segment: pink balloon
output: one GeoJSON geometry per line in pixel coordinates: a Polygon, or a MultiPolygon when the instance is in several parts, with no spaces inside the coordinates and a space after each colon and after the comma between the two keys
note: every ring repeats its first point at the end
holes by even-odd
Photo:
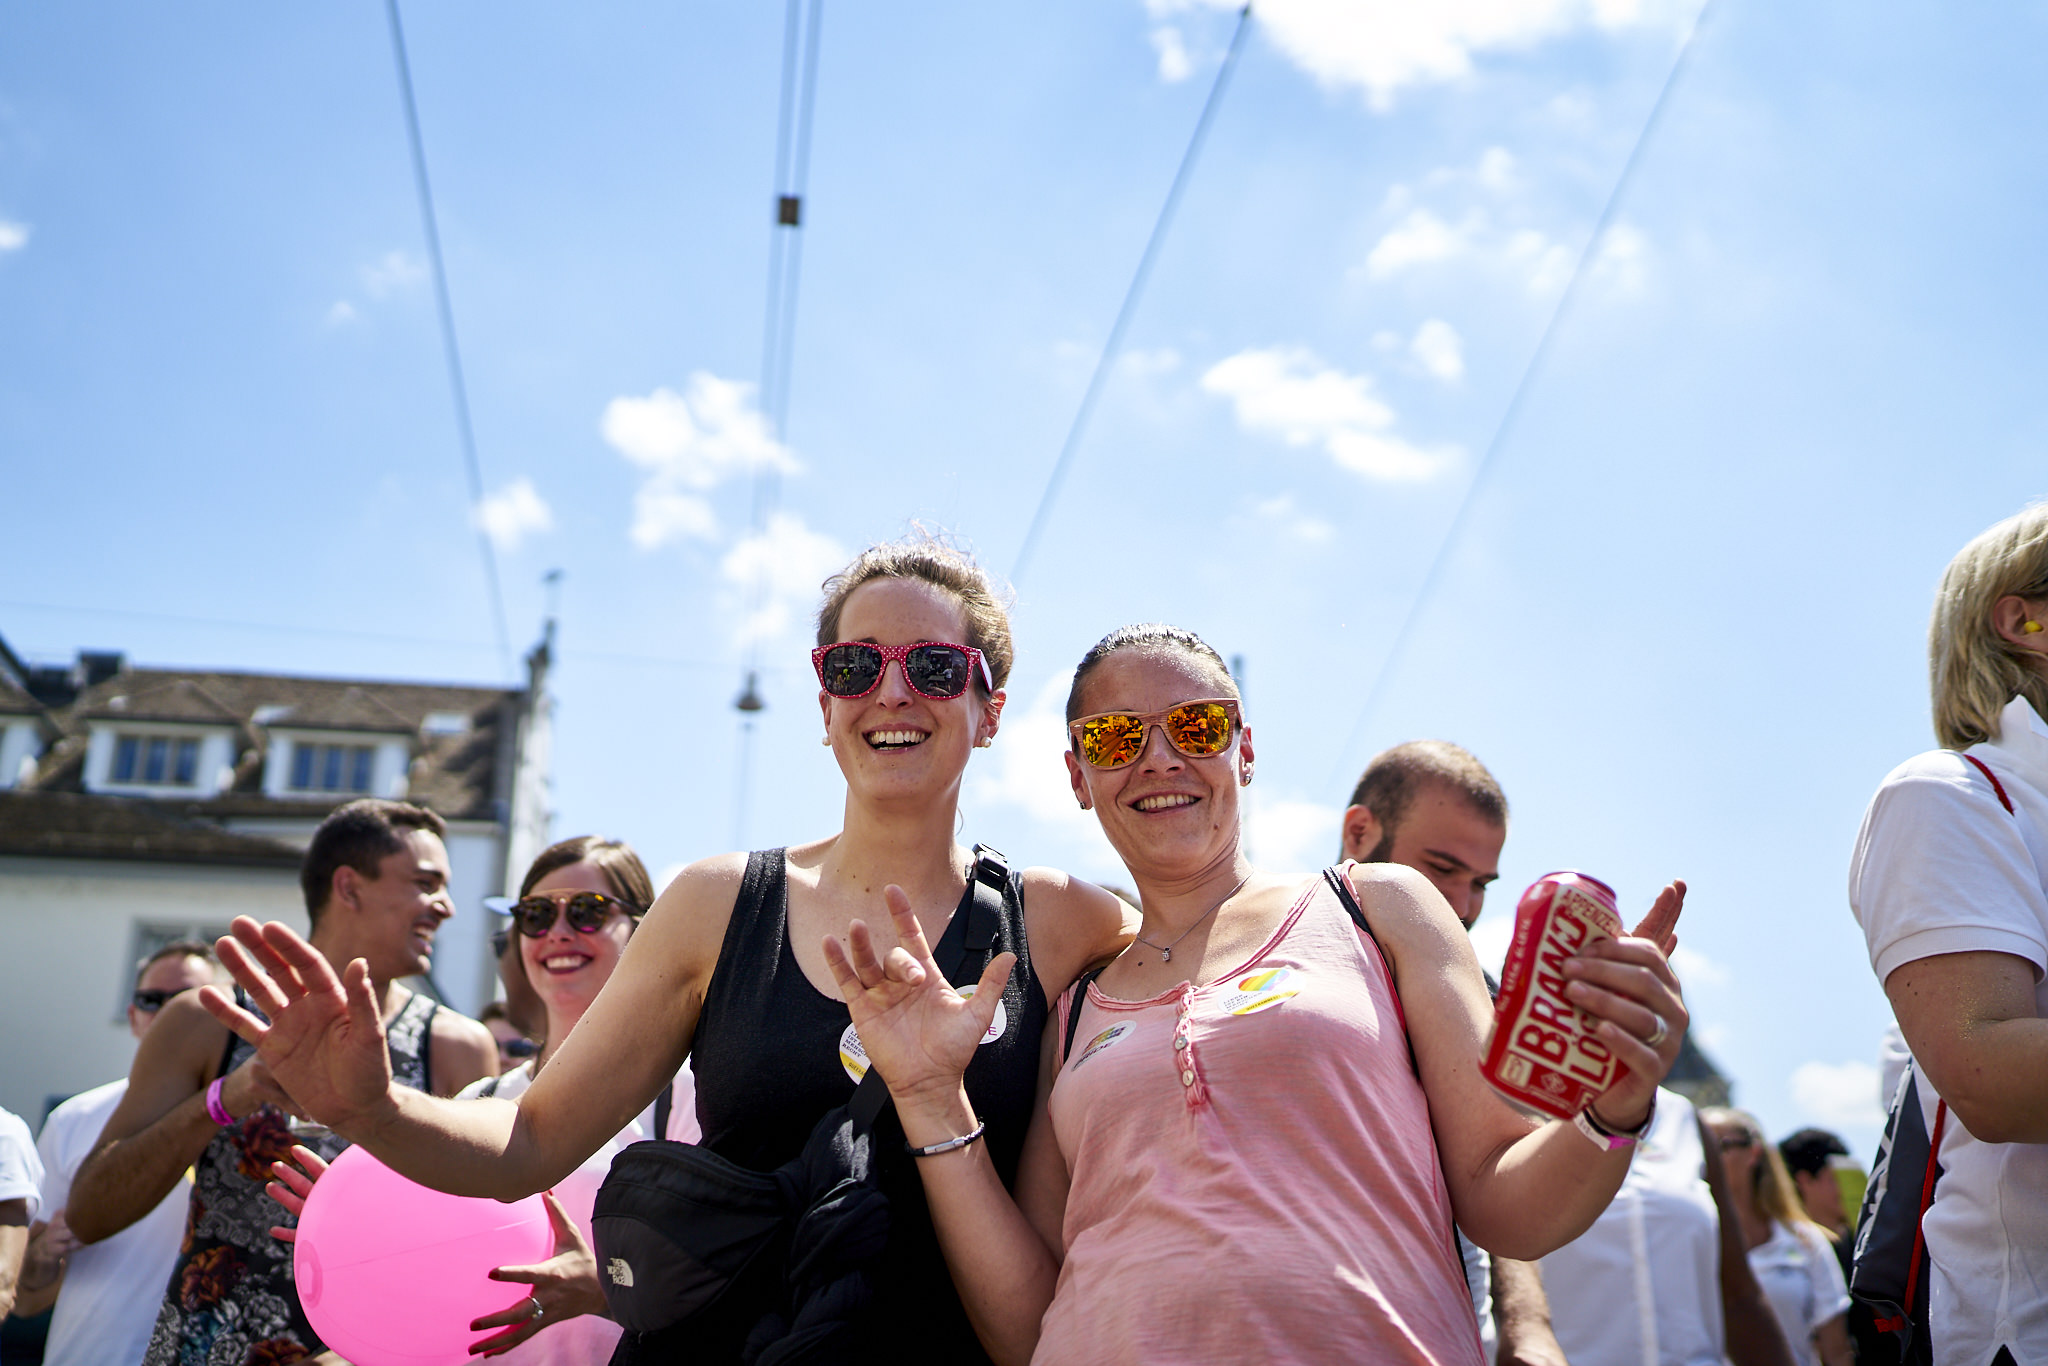
{"type": "Polygon", "coordinates": [[[468,1327],[475,1318],[507,1309],[527,1297],[526,1286],[487,1279],[494,1267],[537,1264],[553,1255],[553,1230],[539,1195],[511,1203],[453,1196],[428,1189],[392,1171],[359,1146],[345,1150],[314,1185],[298,1224],[293,1276],[309,1322],[327,1345],[356,1366],[458,1366],[472,1360],[468,1346],[488,1334],[468,1327]]]}

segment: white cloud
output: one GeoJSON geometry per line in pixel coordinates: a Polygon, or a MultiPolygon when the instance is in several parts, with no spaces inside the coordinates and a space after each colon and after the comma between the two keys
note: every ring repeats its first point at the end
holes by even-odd
{"type": "Polygon", "coordinates": [[[1880,1072],[1872,1063],[1855,1061],[1832,1064],[1815,1061],[1799,1065],[1791,1075],[1791,1091],[1795,1103],[1807,1117],[1831,1129],[1882,1126],[1886,1115],[1879,1099],[1880,1072]]]}
{"type": "Polygon", "coordinates": [[[359,274],[365,289],[373,299],[381,299],[400,292],[409,290],[423,282],[426,277],[426,269],[423,263],[402,250],[392,250],[375,262],[360,268],[359,274]]]}
{"type": "Polygon", "coordinates": [[[1625,221],[1617,221],[1608,230],[1590,267],[1593,278],[1629,295],[1640,292],[1647,278],[1650,254],[1649,240],[1643,232],[1625,221]]]}
{"type": "Polygon", "coordinates": [[[326,325],[330,327],[340,327],[357,320],[358,312],[348,300],[337,300],[329,309],[325,319],[326,325]]]}
{"type": "Polygon", "coordinates": [[[1410,344],[1410,352],[1426,371],[1436,378],[1448,383],[1461,379],[1465,372],[1461,337],[1451,325],[1441,319],[1429,319],[1420,326],[1410,344]]]}
{"type": "Polygon", "coordinates": [[[699,371],[689,377],[682,395],[662,386],[644,398],[621,396],[608,403],[599,424],[605,441],[649,474],[635,496],[631,538],[643,549],[652,549],[679,538],[716,536],[717,520],[704,494],[725,479],[751,474],[759,467],[792,474],[801,466],[770,431],[766,419],[754,405],[754,386],[699,371]]]}
{"type": "Polygon", "coordinates": [[[1167,83],[1176,83],[1186,80],[1193,72],[1193,63],[1180,30],[1171,26],[1161,26],[1151,31],[1150,38],[1157,54],[1159,79],[1167,83]]]}
{"type": "Polygon", "coordinates": [[[32,232],[30,225],[16,221],[0,219],[0,252],[11,252],[25,247],[32,232]]]}
{"type": "Polygon", "coordinates": [[[971,781],[972,801],[1018,807],[1035,820],[1070,834],[1100,833],[1095,817],[1081,810],[1073,794],[1062,755],[1069,746],[1064,709],[1070,678],[1057,671],[1022,708],[1014,700],[1006,709],[986,762],[977,761],[971,781]]]}
{"type": "Polygon", "coordinates": [[[1470,250],[1474,224],[1470,219],[1465,226],[1455,228],[1425,208],[1417,208],[1380,238],[1367,256],[1366,269],[1369,278],[1381,279],[1415,266],[1444,261],[1466,254],[1470,250]]]}
{"type": "Polygon", "coordinates": [[[1496,193],[1506,193],[1518,187],[1515,159],[1506,149],[1496,146],[1487,149],[1482,155],[1475,172],[1475,178],[1479,184],[1496,193]]]}
{"type": "Polygon", "coordinates": [[[1118,368],[1127,374],[1141,378],[1161,376],[1175,372],[1183,361],[1178,351],[1169,346],[1150,350],[1137,348],[1125,352],[1117,362],[1118,368]]]}
{"type": "Polygon", "coordinates": [[[1299,347],[1245,350],[1211,367],[1201,380],[1205,390],[1232,400],[1239,425],[1249,431],[1269,433],[1294,446],[1320,445],[1339,466],[1370,479],[1412,481],[1430,478],[1444,468],[1453,452],[1423,450],[1391,434],[1397,418],[1391,408],[1373,394],[1371,376],[1350,374],[1325,366],[1313,353],[1299,347]]]}
{"type": "MultiPolygon", "coordinates": [[[[1614,30],[1634,25],[1675,8],[1652,0],[1412,0],[1261,0],[1257,15],[1262,30],[1288,59],[1327,88],[1360,90],[1374,109],[1387,109],[1402,88],[1461,80],[1471,75],[1475,57],[1486,52],[1520,50],[1587,27],[1614,30]]],[[[1238,10],[1242,0],[1145,0],[1155,22],[1195,10],[1238,10]]]]}
{"type": "Polygon", "coordinates": [[[1307,875],[1327,865],[1336,854],[1342,809],[1320,803],[1248,792],[1249,810],[1246,824],[1253,857],[1263,871],[1307,875]]]}
{"type": "Polygon", "coordinates": [[[515,551],[528,535],[552,530],[553,524],[551,509],[538,493],[529,478],[520,476],[498,491],[487,495],[474,511],[474,520],[501,552],[515,551]]]}
{"type": "Polygon", "coordinates": [[[1253,504],[1253,510],[1262,519],[1275,524],[1283,535],[1298,542],[1309,544],[1320,544],[1329,541],[1335,534],[1335,527],[1327,520],[1301,512],[1291,494],[1284,493],[1253,504]]]}
{"type": "Polygon", "coordinates": [[[1728,985],[1733,978],[1725,967],[1688,944],[1682,943],[1673,952],[1670,959],[1673,970],[1683,985],[1688,988],[1704,986],[1717,987],[1728,985]]]}
{"type": "Polygon", "coordinates": [[[834,539],[809,529],[797,515],[780,512],[771,515],[763,532],[742,538],[732,546],[720,563],[721,576],[748,597],[748,611],[739,631],[740,641],[762,640],[779,634],[789,625],[792,602],[814,599],[824,578],[844,567],[850,556],[834,539]]]}

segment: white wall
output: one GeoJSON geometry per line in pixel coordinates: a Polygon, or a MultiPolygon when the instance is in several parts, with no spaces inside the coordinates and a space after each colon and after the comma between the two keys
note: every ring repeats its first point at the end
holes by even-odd
{"type": "Polygon", "coordinates": [[[224,925],[237,914],[284,920],[304,932],[305,920],[294,870],[218,868],[108,860],[83,861],[0,857],[0,1046],[0,1104],[37,1126],[50,1095],[68,1095],[126,1074],[134,1049],[122,1007],[133,984],[134,964],[131,954],[137,923],[224,925]]]}

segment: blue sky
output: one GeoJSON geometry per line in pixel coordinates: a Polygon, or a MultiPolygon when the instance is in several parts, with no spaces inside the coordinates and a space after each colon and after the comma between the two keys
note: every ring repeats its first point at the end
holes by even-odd
{"type": "MultiPolygon", "coordinates": [[[[1111,854],[1064,794],[1054,717],[1071,662],[1115,624],[1164,617],[1243,657],[1259,755],[1254,855],[1306,871],[1334,852],[1336,811],[1372,751],[1418,735],[1458,739],[1495,767],[1515,806],[1502,883],[1478,937],[1497,960],[1514,890],[1559,865],[1595,871],[1639,906],[1670,875],[1692,882],[1682,963],[1701,1035],[1773,1132],[1819,1120],[1873,1142],[1870,1066],[1887,1013],[1844,901],[1845,862],[1865,800],[1888,768],[1929,744],[1922,641],[1933,580],[1966,538],[2044,492],[2042,186],[2048,8],[1715,4],[1384,692],[1363,704],[1697,12],[1697,0],[1534,0],[1418,6],[1276,0],[1265,6],[1017,604],[1020,657],[1003,737],[970,770],[962,831],[1026,860],[1113,879],[1111,854]]],[[[539,630],[545,571],[562,568],[556,833],[617,832],[661,869],[733,846],[809,839],[836,827],[841,791],[818,734],[804,628],[818,578],[849,552],[919,521],[950,529],[1007,573],[1228,38],[1235,15],[1207,0],[826,8],[789,421],[779,442],[756,412],[782,23],[778,5],[551,7],[453,2],[405,9],[415,83],[515,645],[539,630]],[[735,813],[738,671],[752,641],[766,670],[752,800],[735,813]],[[748,473],[764,460],[786,469],[778,521],[749,537],[748,473]],[[750,617],[745,584],[764,565],[774,592],[750,617]]],[[[144,662],[462,681],[502,680],[449,400],[382,7],[365,1],[284,12],[249,5],[11,7],[0,36],[0,633],[39,660],[106,645],[144,662]]]]}

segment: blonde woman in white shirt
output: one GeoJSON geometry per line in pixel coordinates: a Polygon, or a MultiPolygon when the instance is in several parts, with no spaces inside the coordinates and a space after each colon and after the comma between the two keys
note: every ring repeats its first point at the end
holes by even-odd
{"type": "Polygon", "coordinates": [[[1845,1320],[1850,1301],[1834,1251],[1832,1235],[1808,1216],[1778,1149],[1766,1141],[1760,1124],[1745,1111],[1714,1106],[1701,1111],[1700,1118],[1716,1138],[1722,1154],[1732,1205],[1738,1219],[1751,1268],[1801,1366],[1852,1366],[1853,1358],[1845,1320]]]}
{"type": "Polygon", "coordinates": [[[1944,1170],[1923,1226],[1930,1263],[1928,1306],[1935,1366],[2029,1366],[2048,1361],[2048,720],[2048,503],[2033,506],[1976,537],[1948,566],[1937,594],[1929,638],[1934,728],[1943,748],[1909,760],[1887,776],[1869,806],[1853,855],[1848,892],[1873,962],[1921,1074],[1924,1117],[1932,1133],[1938,1104],[1947,1108],[1939,1158],[1944,1170]]]}

